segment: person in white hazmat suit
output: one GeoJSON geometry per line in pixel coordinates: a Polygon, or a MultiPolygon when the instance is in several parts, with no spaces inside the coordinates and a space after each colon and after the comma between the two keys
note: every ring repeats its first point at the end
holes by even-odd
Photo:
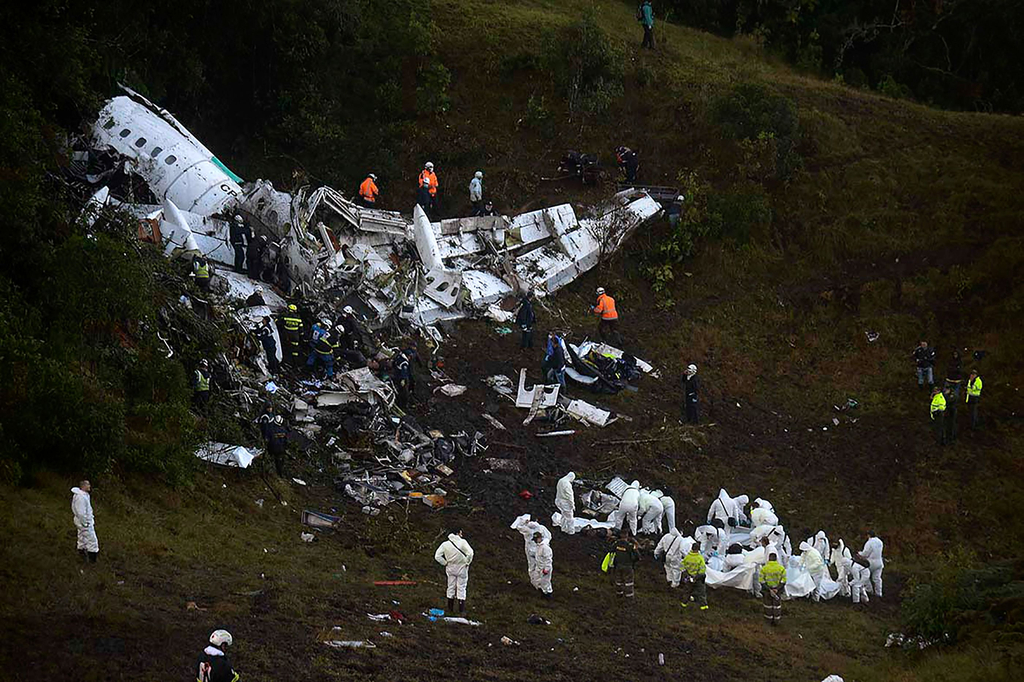
{"type": "Polygon", "coordinates": [[[833,550],[831,563],[836,566],[838,575],[837,581],[840,585],[840,595],[849,596],[854,604],[868,603],[869,599],[868,590],[870,583],[870,570],[854,562],[850,551],[841,539],[838,544],[833,550]]]}
{"type": "Polygon", "coordinates": [[[552,586],[553,554],[550,545],[550,532],[547,536],[536,531],[528,544],[528,550],[529,573],[532,586],[541,591],[545,599],[551,599],[553,590],[552,586]]]}
{"type": "Polygon", "coordinates": [[[643,489],[640,493],[638,507],[638,511],[642,515],[641,532],[647,534],[653,534],[661,532],[664,509],[662,502],[649,489],[643,489]]]}
{"type": "Polygon", "coordinates": [[[682,560],[695,542],[691,537],[684,537],[678,529],[672,527],[660,540],[654,551],[654,555],[656,559],[664,555],[664,567],[667,580],[672,588],[678,588],[680,584],[682,560]]]}
{"type": "MultiPolygon", "coordinates": [[[[640,489],[639,481],[634,480],[630,485],[623,493],[617,510],[613,512],[615,528],[621,530],[624,520],[628,521],[631,533],[635,537],[637,533],[640,489]]],[[[613,520],[609,517],[609,521],[613,520]]]]}
{"type": "Polygon", "coordinates": [[[840,586],[840,595],[845,597],[850,596],[850,574],[849,570],[850,556],[849,550],[845,546],[844,540],[840,539],[837,545],[832,548],[829,562],[831,566],[835,567],[837,576],[836,581],[840,586]]]}
{"type": "Polygon", "coordinates": [[[819,530],[815,535],[813,539],[808,539],[808,543],[812,545],[819,553],[826,563],[826,573],[828,570],[828,564],[831,557],[831,546],[825,531],[819,530]]]}
{"type": "Polygon", "coordinates": [[[665,494],[660,490],[654,490],[651,495],[657,496],[663,507],[663,518],[667,524],[668,531],[676,528],[675,503],[673,498],[665,494]]]}
{"type": "Polygon", "coordinates": [[[775,526],[779,524],[778,516],[774,512],[772,505],[766,500],[757,497],[754,502],[755,506],[752,510],[750,516],[751,524],[753,528],[765,525],[771,526],[775,526]]]}
{"type": "Polygon", "coordinates": [[[820,589],[826,573],[826,567],[823,559],[821,555],[815,548],[805,541],[800,544],[801,556],[804,566],[813,580],[815,585],[815,589],[811,594],[812,601],[816,602],[820,601],[820,589]]]}
{"type": "Polygon", "coordinates": [[[883,552],[884,545],[881,539],[877,537],[873,531],[868,531],[868,539],[865,544],[859,555],[869,563],[871,581],[873,589],[874,596],[882,597],[882,575],[884,567],[883,552]]]}
{"type": "Polygon", "coordinates": [[[454,603],[457,598],[460,613],[465,614],[466,591],[468,583],[469,568],[475,553],[463,536],[461,528],[453,533],[449,534],[448,539],[439,546],[435,553],[435,561],[444,566],[447,579],[447,605],[449,614],[454,611],[454,603]]]}
{"type": "Polygon", "coordinates": [[[77,532],[77,550],[83,558],[92,563],[98,562],[99,544],[95,529],[94,516],[91,500],[91,483],[87,480],[82,480],[77,487],[71,488],[72,496],[71,507],[73,514],[73,519],[77,532]]]}
{"type": "Polygon", "coordinates": [[[559,525],[562,531],[568,534],[575,534],[574,522],[575,502],[574,492],[572,484],[576,477],[575,473],[570,471],[565,476],[558,480],[556,487],[555,505],[561,515],[561,521],[559,525]]]}
{"type": "MultiPolygon", "coordinates": [[[[532,520],[530,514],[525,514],[516,518],[510,527],[523,535],[524,541],[524,552],[526,556],[528,573],[532,584],[539,589],[544,590],[537,582],[543,574],[538,568],[537,562],[540,557],[538,545],[535,538],[540,537],[542,543],[550,544],[552,536],[551,531],[544,525],[532,520]]],[[[547,581],[550,593],[550,576],[547,581]]],[[[548,570],[550,575],[551,566],[547,566],[548,570]]],[[[550,553],[550,545],[547,552],[550,553]]]]}
{"type": "Polygon", "coordinates": [[[715,519],[720,519],[726,526],[731,515],[726,502],[728,498],[725,490],[721,489],[718,496],[712,503],[709,508],[706,520],[708,524],[712,524],[715,519]]]}

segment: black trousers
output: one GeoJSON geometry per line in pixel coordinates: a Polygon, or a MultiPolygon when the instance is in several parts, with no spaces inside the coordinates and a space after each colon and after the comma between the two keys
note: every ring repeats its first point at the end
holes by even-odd
{"type": "Polygon", "coordinates": [[[978,407],[980,400],[980,396],[976,397],[972,397],[967,401],[970,417],[970,423],[972,431],[978,427],[978,407]]]}
{"type": "Polygon", "coordinates": [[[242,244],[232,244],[234,251],[234,270],[239,273],[244,273],[245,271],[246,247],[242,244]]]}
{"type": "Polygon", "coordinates": [[[521,328],[522,335],[521,336],[521,348],[533,348],[533,328],[521,328]]]}
{"type": "Polygon", "coordinates": [[[937,442],[940,445],[945,445],[946,441],[945,416],[945,411],[932,413],[932,428],[935,433],[937,442]]]}
{"type": "Polygon", "coordinates": [[[642,46],[647,48],[654,49],[653,27],[648,27],[644,26],[644,35],[641,47],[642,46]]]}
{"type": "Polygon", "coordinates": [[[947,435],[947,442],[952,442],[956,440],[958,436],[958,422],[957,418],[958,412],[958,407],[956,401],[954,400],[947,405],[945,412],[945,424],[947,435]]]}
{"type": "Polygon", "coordinates": [[[699,423],[699,403],[696,397],[692,398],[687,397],[685,404],[685,416],[688,423],[696,424],[699,423]]]}

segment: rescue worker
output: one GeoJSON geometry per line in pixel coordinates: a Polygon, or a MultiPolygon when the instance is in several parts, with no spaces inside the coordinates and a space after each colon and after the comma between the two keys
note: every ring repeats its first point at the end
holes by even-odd
{"type": "Polygon", "coordinates": [[[240,214],[235,214],[234,218],[229,228],[229,239],[234,251],[234,268],[237,273],[245,273],[246,246],[252,239],[251,231],[240,214]]]}
{"type": "Polygon", "coordinates": [[[603,287],[596,288],[597,301],[590,312],[599,318],[598,335],[603,342],[619,344],[621,340],[617,331],[618,317],[614,299],[606,293],[603,287]]]}
{"type": "Polygon", "coordinates": [[[621,146],[616,149],[616,156],[620,170],[623,172],[626,183],[636,183],[639,164],[638,152],[634,151],[625,146],[621,146]]]}
{"type": "Polygon", "coordinates": [[[619,534],[610,544],[609,551],[612,555],[610,570],[619,597],[633,598],[635,593],[635,564],[641,559],[637,543],[626,529],[622,529],[619,534]]]}
{"type": "Polygon", "coordinates": [[[196,283],[200,290],[204,292],[208,292],[210,287],[210,283],[212,275],[212,267],[208,260],[203,255],[198,255],[193,258],[193,272],[196,283]]]}
{"type": "Polygon", "coordinates": [[[700,381],[697,375],[697,366],[694,364],[689,364],[686,370],[683,381],[684,395],[684,410],[687,423],[694,424],[699,423],[699,401],[700,381]]]}
{"type": "Polygon", "coordinates": [[[820,590],[823,579],[826,573],[826,567],[821,553],[806,541],[801,543],[800,548],[802,552],[801,556],[804,566],[810,575],[815,585],[815,589],[811,595],[812,601],[816,602],[820,601],[820,590]]]}
{"type": "Polygon", "coordinates": [[[640,518],[641,528],[641,533],[648,534],[661,533],[664,509],[659,497],[655,496],[649,489],[645,488],[641,490],[638,503],[638,513],[640,518]]]}
{"type": "Polygon", "coordinates": [[[483,188],[482,181],[483,175],[482,171],[476,171],[473,178],[469,184],[469,195],[473,210],[472,215],[479,216],[483,214],[483,188]]]}
{"type": "Polygon", "coordinates": [[[266,302],[263,296],[263,288],[258,285],[254,287],[253,293],[248,296],[245,301],[246,307],[257,307],[266,305],[266,302]]]}
{"type": "Polygon", "coordinates": [[[466,591],[468,583],[469,569],[474,557],[474,551],[463,536],[463,531],[459,529],[449,535],[447,540],[440,545],[434,554],[435,561],[444,566],[447,580],[447,609],[449,613],[454,612],[455,600],[457,599],[460,613],[465,614],[466,591]]]}
{"type": "Polygon", "coordinates": [[[323,333],[314,334],[311,351],[308,357],[306,365],[316,373],[316,367],[321,364],[326,367],[326,379],[332,379],[334,375],[334,334],[330,320],[324,320],[320,323],[323,327],[323,333]]]}
{"type": "Polygon", "coordinates": [[[650,0],[644,0],[638,11],[637,16],[638,20],[643,27],[644,35],[641,45],[642,48],[654,49],[653,29],[654,23],[654,12],[650,0]]]}
{"type": "Polygon", "coordinates": [[[706,591],[706,563],[695,543],[690,548],[682,562],[682,579],[683,589],[681,607],[687,608],[691,599],[699,606],[700,610],[708,610],[706,591]]]}
{"type": "Polygon", "coordinates": [[[278,476],[283,476],[289,433],[289,429],[285,423],[282,415],[275,415],[273,420],[264,430],[267,451],[271,455],[278,476]]]}
{"type": "Polygon", "coordinates": [[[561,520],[559,526],[563,532],[571,535],[575,533],[574,521],[575,503],[575,499],[572,484],[576,477],[575,473],[571,471],[557,481],[556,488],[555,505],[561,516],[561,520]]]}
{"type": "Polygon", "coordinates": [[[297,307],[293,304],[289,304],[287,310],[280,318],[282,330],[283,359],[296,367],[301,359],[299,354],[302,325],[302,321],[299,315],[297,307]]]}
{"type": "Polygon", "coordinates": [[[414,391],[415,383],[411,363],[415,353],[410,349],[398,351],[392,359],[393,380],[397,393],[397,405],[402,408],[407,408],[414,391]]]}
{"type": "Polygon", "coordinates": [[[197,682],[235,682],[239,681],[239,675],[233,670],[229,659],[224,650],[226,646],[232,645],[233,641],[232,635],[227,630],[217,629],[210,636],[210,645],[205,648],[198,662],[197,682]]]}
{"type": "Polygon", "coordinates": [[[608,521],[613,523],[615,528],[622,528],[624,521],[628,521],[630,533],[635,536],[637,532],[639,505],[640,489],[639,481],[635,480],[627,488],[622,495],[617,509],[608,517],[608,521]]]}
{"type": "Polygon", "coordinates": [[[883,554],[884,544],[880,538],[876,536],[874,532],[869,530],[867,533],[868,539],[858,556],[867,561],[868,561],[873,592],[875,596],[882,597],[882,575],[884,568],[884,563],[883,554]]]}
{"type": "Polygon", "coordinates": [[[496,211],[492,202],[487,200],[480,215],[491,217],[498,215],[497,211],[496,211]]]}
{"type": "Polygon", "coordinates": [[[71,488],[72,496],[71,507],[73,514],[73,519],[77,532],[77,538],[76,547],[83,560],[87,560],[92,563],[96,563],[98,558],[99,546],[95,529],[94,516],[91,500],[91,483],[87,480],[82,480],[77,487],[71,488]]]}
{"type": "Polygon", "coordinates": [[[209,400],[210,394],[210,388],[211,374],[208,360],[202,359],[195,371],[193,379],[194,399],[196,406],[200,411],[204,411],[209,400]]]}
{"type": "Polygon", "coordinates": [[[279,371],[279,362],[277,356],[277,345],[270,316],[265,316],[256,330],[256,335],[260,342],[266,355],[268,368],[272,374],[279,371]]]}
{"type": "Polygon", "coordinates": [[[782,601],[782,596],[786,581],[786,570],[778,561],[778,554],[772,551],[768,556],[768,562],[760,569],[759,580],[763,597],[764,616],[772,626],[778,625],[781,619],[782,611],[781,605],[782,601]]]}
{"type": "Polygon", "coordinates": [[[982,380],[977,371],[971,369],[966,387],[966,394],[965,401],[969,408],[971,430],[976,430],[978,423],[978,406],[980,401],[983,385],[982,380]]]}
{"type": "Polygon", "coordinates": [[[937,387],[933,387],[930,405],[930,417],[932,421],[932,426],[935,432],[938,444],[941,445],[946,445],[945,415],[946,405],[946,399],[943,391],[937,387]]]}
{"type": "Polygon", "coordinates": [[[257,280],[261,279],[263,268],[264,253],[267,243],[266,237],[261,235],[257,238],[250,237],[246,251],[246,258],[247,272],[250,279],[257,280]]]}
{"type": "Polygon", "coordinates": [[[541,591],[544,599],[551,600],[553,591],[552,585],[553,555],[550,545],[550,535],[546,536],[539,532],[535,532],[529,545],[529,551],[530,562],[529,572],[531,583],[535,588],[541,591]]]}
{"type": "Polygon", "coordinates": [[[944,387],[950,390],[955,403],[959,398],[963,381],[962,370],[962,359],[959,350],[952,350],[950,361],[947,367],[947,372],[944,387]]]}
{"type": "Polygon", "coordinates": [[[933,370],[935,362],[936,351],[929,346],[927,341],[922,340],[912,354],[915,361],[917,378],[919,388],[923,388],[926,380],[930,390],[934,385],[934,374],[933,370]]]}
{"type": "Polygon", "coordinates": [[[530,292],[526,292],[521,299],[515,322],[521,331],[521,349],[533,348],[533,329],[536,319],[530,292]]]}
{"type": "Polygon", "coordinates": [[[428,178],[421,177],[419,186],[417,192],[417,203],[424,211],[429,218],[432,213],[432,199],[430,191],[430,179],[428,178]]]}
{"type": "Polygon", "coordinates": [[[546,383],[557,383],[564,389],[566,384],[565,383],[566,356],[563,342],[560,336],[555,332],[549,332],[545,358],[542,363],[542,369],[546,378],[546,383]]]}
{"type": "Polygon", "coordinates": [[[678,588],[680,584],[683,558],[689,552],[693,545],[693,538],[684,538],[678,529],[672,527],[660,540],[654,551],[654,555],[656,559],[664,555],[664,566],[666,578],[672,588],[678,588]]]}
{"type": "Polygon", "coordinates": [[[369,173],[368,175],[360,185],[359,190],[359,197],[361,205],[368,208],[375,208],[379,192],[378,187],[376,183],[377,177],[374,173],[369,173]]]}
{"type": "Polygon", "coordinates": [[[259,417],[255,420],[262,437],[266,441],[269,437],[269,429],[275,420],[275,416],[273,412],[273,404],[267,401],[264,405],[263,410],[259,417]]]}
{"type": "Polygon", "coordinates": [[[439,185],[437,177],[434,171],[434,163],[427,161],[419,176],[419,186],[426,189],[429,194],[430,202],[429,204],[431,213],[436,213],[438,205],[438,195],[439,185]]]}

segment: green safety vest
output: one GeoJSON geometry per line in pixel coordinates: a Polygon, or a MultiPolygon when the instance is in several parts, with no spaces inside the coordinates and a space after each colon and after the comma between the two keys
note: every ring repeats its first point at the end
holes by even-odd
{"type": "Polygon", "coordinates": [[[704,575],[706,572],[706,565],[703,557],[698,553],[688,553],[684,558],[682,562],[682,568],[687,574],[693,576],[704,575]]]}
{"type": "Polygon", "coordinates": [[[769,561],[760,571],[760,581],[770,587],[774,588],[786,582],[786,570],[778,561],[769,561]]]}
{"type": "Polygon", "coordinates": [[[203,392],[210,390],[209,378],[201,372],[203,371],[197,369],[196,372],[196,392],[203,392]]]}
{"type": "Polygon", "coordinates": [[[932,419],[935,419],[935,412],[944,412],[946,408],[946,400],[944,395],[940,392],[933,396],[930,409],[932,419]]]}
{"type": "Polygon", "coordinates": [[[196,279],[208,279],[210,276],[208,263],[201,265],[197,265],[196,274],[196,279]]]}
{"type": "Polygon", "coordinates": [[[968,382],[967,389],[967,401],[969,401],[971,397],[978,398],[980,397],[982,391],[983,383],[980,376],[976,376],[974,380],[968,382]]]}

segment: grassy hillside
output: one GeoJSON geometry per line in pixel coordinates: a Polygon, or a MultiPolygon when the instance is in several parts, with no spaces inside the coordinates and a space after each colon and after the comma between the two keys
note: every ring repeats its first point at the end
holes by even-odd
{"type": "MultiPolygon", "coordinates": [[[[531,672],[565,680],[583,677],[733,679],[819,680],[831,672],[852,680],[1011,680],[1024,663],[1020,642],[1024,538],[1019,388],[1024,200],[1024,121],[1014,117],[943,112],[803,76],[767,58],[753,44],[659,23],[656,52],[639,51],[640,33],[629,3],[434,1],[430,51],[451,77],[435,110],[382,121],[390,133],[377,150],[317,134],[287,149],[264,131],[251,137],[162,101],[241,174],[291,185],[294,171],[350,189],[369,168],[381,173],[386,206],[407,208],[417,167],[428,158],[436,163],[451,214],[469,205],[462,188],[479,167],[487,190],[506,212],[561,201],[584,202],[611,190],[545,182],[565,148],[593,151],[609,162],[618,143],[641,149],[643,181],[684,186],[698,209],[680,234],[662,222],[643,229],[622,254],[550,301],[540,312],[538,335],[555,325],[579,338],[593,330],[584,313],[595,285],[607,286],[619,301],[627,347],[664,369],[662,380],[643,380],[639,393],[597,398],[634,419],[562,440],[537,441],[508,404],[496,416],[512,429],[487,455],[520,459],[525,471],[511,482],[490,478],[482,461],[458,461],[458,505],[443,512],[396,507],[371,520],[331,488],[332,468],[307,465],[297,470],[311,488],[252,475],[202,469],[191,483],[174,488],[118,470],[92,471],[102,558],[97,568],[77,565],[66,492],[77,475],[40,474],[26,488],[0,488],[0,584],[6,592],[0,662],[13,679],[185,676],[210,629],[225,626],[236,635],[235,662],[244,679],[520,679],[531,672]],[[585,538],[554,538],[556,601],[543,604],[527,585],[519,535],[507,527],[519,512],[547,519],[556,478],[569,468],[596,478],[620,471],[672,489],[680,520],[698,520],[719,487],[771,498],[795,539],[822,528],[854,545],[872,527],[887,541],[887,597],[859,610],[847,603],[787,604],[782,628],[768,635],[757,603],[739,594],[711,592],[711,612],[682,613],[649,555],[640,574],[638,604],[624,609],[597,569],[598,544],[585,538]],[[914,387],[909,351],[924,336],[940,347],[940,374],[951,348],[989,351],[978,365],[985,379],[984,430],[939,450],[928,432],[926,397],[914,387]],[[442,575],[431,559],[442,528],[462,523],[479,556],[470,581],[470,616],[486,623],[478,629],[430,624],[418,613],[440,603],[442,575]],[[923,582],[949,589],[946,600],[931,602],[941,626],[961,636],[957,644],[911,653],[883,649],[885,635],[905,628],[901,606],[923,582]],[[692,360],[700,366],[706,389],[705,425],[680,427],[679,368],[692,360]],[[308,546],[299,540],[301,508],[339,509],[345,529],[308,546]],[[972,570],[1016,559],[996,598],[982,592],[972,570]],[[349,639],[372,638],[378,650],[337,652],[315,641],[334,625],[349,639]],[[779,114],[749,138],[735,134],[761,105],[779,114]],[[364,616],[398,608],[412,619],[408,625],[376,624],[364,616]],[[404,577],[422,581],[413,589],[374,588],[371,580],[404,577]],[[549,628],[525,624],[533,611],[551,619],[549,628]],[[855,412],[835,412],[849,397],[860,402],[855,412]],[[799,129],[780,125],[790,107],[799,129]],[[500,645],[502,634],[522,642],[518,648],[500,645]],[[516,495],[524,487],[538,496],[527,503],[516,495]],[[641,444],[608,446],[608,440],[643,440],[641,444]]],[[[459,398],[430,397],[414,411],[422,423],[451,429],[489,429],[478,414],[490,397],[479,378],[540,363],[483,322],[460,325],[444,348],[449,375],[471,389],[459,398]]],[[[413,71],[401,80],[407,109],[425,73],[413,71]]]]}

